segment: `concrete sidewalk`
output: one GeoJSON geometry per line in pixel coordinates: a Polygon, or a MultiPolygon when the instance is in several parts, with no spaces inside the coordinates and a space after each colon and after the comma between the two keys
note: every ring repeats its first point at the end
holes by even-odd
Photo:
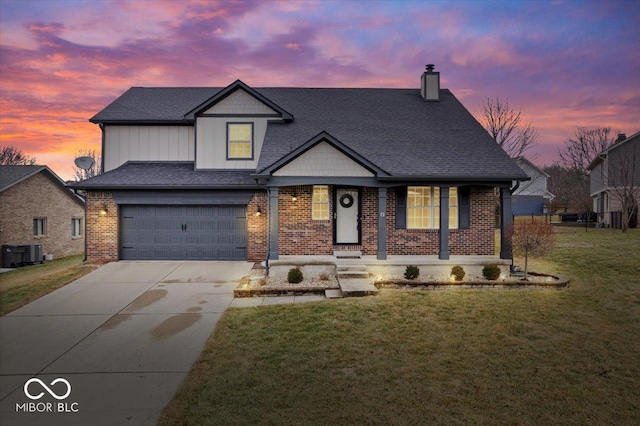
{"type": "Polygon", "coordinates": [[[170,401],[198,357],[221,315],[233,303],[233,290],[241,277],[249,274],[252,264],[242,262],[119,262],[106,265],[86,276],[5,316],[0,319],[0,424],[15,425],[113,425],[118,424],[155,425],[163,407],[170,401]],[[28,385],[25,393],[25,385],[31,377],[39,380],[28,385]]]}

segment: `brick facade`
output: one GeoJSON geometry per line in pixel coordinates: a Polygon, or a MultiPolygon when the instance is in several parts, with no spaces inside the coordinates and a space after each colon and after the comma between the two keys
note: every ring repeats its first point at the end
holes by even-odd
{"type": "MultiPolygon", "coordinates": [[[[328,220],[312,220],[312,185],[279,188],[279,215],[278,246],[280,255],[331,255],[335,249],[361,250],[364,255],[376,255],[378,247],[378,188],[362,188],[362,245],[334,246],[332,212],[328,220]],[[295,193],[296,200],[291,199],[295,193]]],[[[90,263],[104,263],[118,260],[118,208],[109,192],[89,192],[87,198],[87,258],[90,263]],[[99,213],[105,206],[107,214],[103,216],[99,213]]],[[[494,201],[492,188],[473,187],[471,193],[471,229],[450,229],[450,251],[452,255],[494,255],[494,201]]],[[[411,230],[395,228],[395,189],[389,188],[387,196],[387,254],[392,255],[439,255],[439,230],[411,230]]],[[[247,255],[249,261],[258,262],[266,259],[268,236],[267,232],[268,216],[268,205],[266,191],[257,191],[247,206],[247,255]],[[259,207],[262,213],[256,216],[259,207]]],[[[334,212],[334,187],[329,185],[329,211],[334,212]]]]}
{"type": "MultiPolygon", "coordinates": [[[[278,235],[279,253],[283,255],[329,255],[336,249],[361,250],[364,255],[376,255],[378,247],[378,188],[362,188],[362,244],[350,246],[333,246],[333,220],[317,221],[311,220],[311,206],[312,186],[280,187],[279,196],[279,231],[278,235]],[[292,196],[295,191],[298,200],[292,202],[292,196]]],[[[495,250],[494,229],[494,208],[493,189],[488,187],[474,187],[471,192],[471,229],[451,229],[449,240],[451,255],[493,255],[495,250]]],[[[390,188],[387,195],[387,255],[439,255],[439,230],[412,230],[395,228],[396,189],[390,188]]],[[[333,212],[333,194],[334,188],[330,186],[330,211],[333,212]]]]}
{"type": "Polygon", "coordinates": [[[86,197],[87,225],[87,262],[99,264],[118,260],[118,233],[119,213],[118,206],[109,192],[88,192],[86,197]],[[106,209],[106,214],[102,216],[100,212],[106,209]]]}
{"type": "Polygon", "coordinates": [[[59,186],[44,171],[38,173],[0,193],[0,245],[27,245],[42,244],[42,255],[50,253],[55,259],[84,253],[84,231],[85,213],[83,205],[74,199],[72,194],[59,186]],[[34,218],[46,218],[46,225],[45,236],[34,236],[34,218]],[[81,236],[72,237],[72,218],[81,218],[81,236]]]}
{"type": "Polygon", "coordinates": [[[248,260],[254,262],[260,262],[266,259],[268,238],[267,227],[268,223],[267,204],[267,196],[265,191],[255,193],[247,207],[247,252],[248,260]],[[260,215],[256,215],[259,207],[260,209],[260,215]]]}

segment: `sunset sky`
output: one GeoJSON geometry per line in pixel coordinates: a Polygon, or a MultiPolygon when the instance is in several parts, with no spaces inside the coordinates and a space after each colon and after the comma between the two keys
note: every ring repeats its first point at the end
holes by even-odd
{"type": "Polygon", "coordinates": [[[640,1],[252,1],[156,0],[112,1],[0,0],[0,145],[13,145],[50,167],[64,179],[71,179],[74,154],[81,149],[100,149],[101,131],[87,120],[131,86],[226,86],[238,78],[253,87],[284,86],[315,87],[419,87],[419,78],[426,63],[434,63],[441,74],[442,87],[450,89],[476,116],[484,99],[498,97],[516,107],[539,129],[537,145],[526,155],[539,165],[552,164],[566,139],[572,137],[577,126],[608,126],[630,135],[640,130],[640,1]]]}

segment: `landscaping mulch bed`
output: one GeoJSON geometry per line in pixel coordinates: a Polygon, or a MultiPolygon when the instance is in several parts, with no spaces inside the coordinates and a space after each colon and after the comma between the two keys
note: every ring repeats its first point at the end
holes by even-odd
{"type": "Polygon", "coordinates": [[[266,269],[259,264],[255,264],[249,276],[244,278],[234,292],[234,297],[250,297],[307,294],[324,294],[324,290],[340,288],[337,279],[334,275],[329,275],[327,280],[323,280],[316,277],[312,278],[305,278],[301,283],[289,283],[286,278],[275,278],[266,276],[266,269]]]}

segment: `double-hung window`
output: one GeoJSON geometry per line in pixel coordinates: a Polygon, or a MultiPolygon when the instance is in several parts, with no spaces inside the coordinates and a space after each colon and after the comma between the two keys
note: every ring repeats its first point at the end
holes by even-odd
{"type": "Polygon", "coordinates": [[[253,123],[227,123],[227,158],[234,160],[253,160],[253,123]]]}
{"type": "MultiPolygon", "coordinates": [[[[407,193],[407,229],[439,229],[440,217],[440,188],[429,186],[409,186],[407,193]]],[[[457,188],[453,187],[449,189],[449,228],[454,229],[458,228],[458,199],[457,188]]]]}
{"type": "Polygon", "coordinates": [[[329,220],[329,191],[327,185],[313,185],[312,204],[312,220],[329,220]]]}
{"type": "Polygon", "coordinates": [[[80,237],[82,234],[82,230],[81,225],[82,219],[80,218],[72,218],[71,221],[71,236],[74,237],[80,237]]]}
{"type": "Polygon", "coordinates": [[[34,218],[33,221],[33,235],[37,237],[45,236],[46,234],[46,218],[38,217],[40,218],[34,218]]]}

